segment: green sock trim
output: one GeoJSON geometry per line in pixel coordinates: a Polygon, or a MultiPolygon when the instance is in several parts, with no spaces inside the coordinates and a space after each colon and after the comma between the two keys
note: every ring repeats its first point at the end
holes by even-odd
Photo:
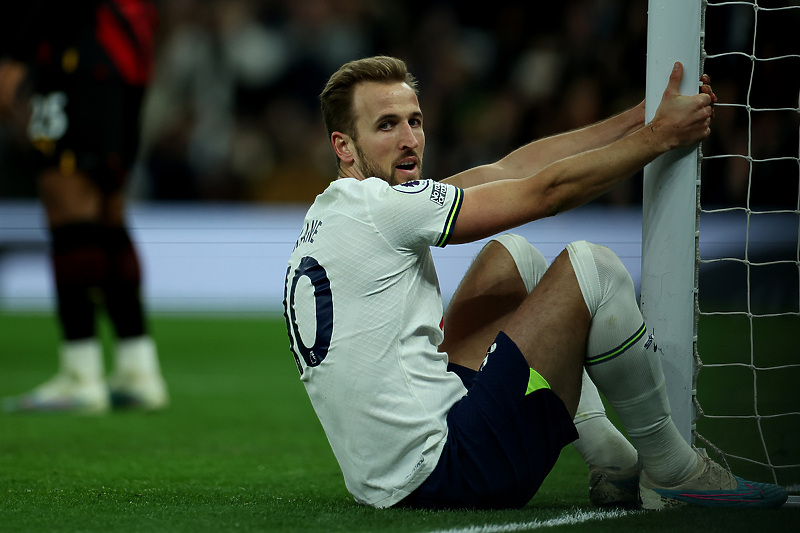
{"type": "Polygon", "coordinates": [[[530,369],[530,374],[526,394],[527,395],[537,390],[545,388],[549,389],[550,385],[544,377],[531,367],[530,369]]]}

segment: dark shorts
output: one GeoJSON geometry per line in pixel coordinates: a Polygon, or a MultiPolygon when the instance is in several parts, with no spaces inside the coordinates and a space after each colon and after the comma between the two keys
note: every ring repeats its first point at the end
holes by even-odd
{"type": "Polygon", "coordinates": [[[530,369],[519,348],[501,331],[495,340],[494,349],[479,372],[453,364],[449,369],[458,374],[469,393],[452,407],[447,418],[449,432],[445,446],[435,469],[423,484],[397,505],[418,508],[520,508],[529,502],[555,464],[562,448],[578,438],[577,431],[563,401],[550,388],[543,388],[527,393],[530,374],[530,369]]]}
{"type": "Polygon", "coordinates": [[[98,80],[84,73],[68,76],[52,71],[39,72],[40,78],[31,102],[33,109],[29,134],[36,150],[39,169],[69,166],[85,173],[103,190],[109,192],[121,189],[137,154],[139,137],[139,120],[144,91],[144,87],[128,85],[112,74],[98,80]]]}

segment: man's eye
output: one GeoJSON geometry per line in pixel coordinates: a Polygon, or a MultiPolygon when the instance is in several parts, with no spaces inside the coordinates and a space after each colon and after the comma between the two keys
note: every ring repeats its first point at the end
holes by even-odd
{"type": "Polygon", "coordinates": [[[388,122],[384,122],[379,125],[379,129],[386,131],[391,129],[393,125],[392,123],[387,121],[388,122]]]}

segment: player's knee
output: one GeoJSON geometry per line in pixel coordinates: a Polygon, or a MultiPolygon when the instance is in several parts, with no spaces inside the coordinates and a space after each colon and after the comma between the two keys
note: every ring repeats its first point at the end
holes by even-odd
{"type": "Polygon", "coordinates": [[[583,296],[589,310],[593,317],[600,305],[622,287],[633,290],[633,283],[630,275],[617,255],[607,247],[583,241],[575,241],[566,247],[583,296]]]}
{"type": "Polygon", "coordinates": [[[503,245],[513,258],[528,293],[530,293],[544,274],[548,267],[548,264],[541,252],[532,245],[524,238],[518,235],[510,233],[507,233],[494,238],[493,240],[503,245]]]}
{"type": "Polygon", "coordinates": [[[620,259],[610,248],[604,246],[588,243],[593,255],[601,283],[610,289],[616,288],[627,283],[633,283],[629,273],[620,259]]]}

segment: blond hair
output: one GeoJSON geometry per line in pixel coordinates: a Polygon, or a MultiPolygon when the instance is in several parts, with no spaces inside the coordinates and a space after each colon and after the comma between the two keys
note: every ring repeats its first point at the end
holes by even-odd
{"type": "Polygon", "coordinates": [[[355,126],[356,118],[353,111],[353,97],[354,89],[359,83],[368,82],[388,83],[397,82],[406,82],[416,93],[417,89],[416,79],[409,73],[405,62],[397,58],[386,56],[375,56],[349,62],[345,64],[335,73],[331,76],[319,97],[324,121],[329,136],[336,131],[344,133],[355,139],[355,126]]]}

